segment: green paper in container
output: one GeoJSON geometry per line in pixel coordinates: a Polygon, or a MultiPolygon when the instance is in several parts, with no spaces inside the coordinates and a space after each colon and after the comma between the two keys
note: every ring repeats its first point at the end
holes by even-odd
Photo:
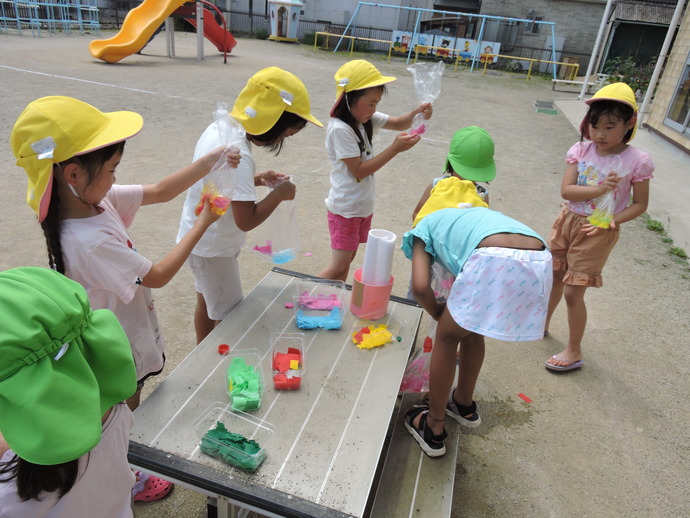
{"type": "Polygon", "coordinates": [[[259,354],[257,349],[250,350],[236,351],[229,357],[230,363],[227,370],[227,387],[232,410],[246,411],[258,409],[260,406],[264,387],[259,354]]]}

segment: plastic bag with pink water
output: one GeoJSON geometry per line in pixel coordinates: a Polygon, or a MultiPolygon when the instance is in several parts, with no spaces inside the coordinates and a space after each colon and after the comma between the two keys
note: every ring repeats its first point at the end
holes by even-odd
{"type": "MultiPolygon", "coordinates": [[[[420,103],[431,103],[439,97],[441,90],[441,79],[445,66],[444,62],[440,61],[434,64],[426,63],[416,63],[406,68],[412,73],[417,97],[420,103]]],[[[416,135],[420,135],[429,130],[429,121],[425,119],[423,113],[418,113],[413,119],[409,134],[416,135]]]]}

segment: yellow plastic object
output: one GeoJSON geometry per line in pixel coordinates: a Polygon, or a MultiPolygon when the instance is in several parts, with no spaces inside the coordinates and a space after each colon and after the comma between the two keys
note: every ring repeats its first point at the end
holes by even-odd
{"type": "Polygon", "coordinates": [[[131,10],[127,15],[119,32],[111,38],[103,40],[94,40],[90,42],[89,49],[93,57],[109,63],[115,63],[128,56],[141,50],[146,44],[159,26],[179,7],[184,4],[186,0],[145,0],[139,6],[131,10]]]}

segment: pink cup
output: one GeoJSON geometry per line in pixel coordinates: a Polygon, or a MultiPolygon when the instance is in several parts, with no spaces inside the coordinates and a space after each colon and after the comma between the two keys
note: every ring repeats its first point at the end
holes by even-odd
{"type": "Polygon", "coordinates": [[[376,320],[384,317],[386,314],[394,280],[392,274],[388,283],[380,286],[365,284],[361,281],[362,269],[360,268],[354,272],[350,308],[351,312],[356,316],[363,319],[376,320]]]}

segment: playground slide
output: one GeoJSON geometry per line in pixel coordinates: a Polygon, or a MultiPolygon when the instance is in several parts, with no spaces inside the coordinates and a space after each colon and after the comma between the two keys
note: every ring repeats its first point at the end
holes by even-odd
{"type": "Polygon", "coordinates": [[[94,40],[89,43],[89,50],[94,57],[110,63],[115,63],[128,56],[141,50],[147,43],[158,27],[179,7],[187,0],[144,0],[139,6],[131,10],[127,15],[119,32],[111,38],[103,40],[94,40]]]}
{"type": "MultiPolygon", "coordinates": [[[[214,44],[219,52],[231,52],[236,45],[236,41],[232,34],[219,25],[213,13],[208,8],[203,8],[203,15],[204,37],[214,44]]],[[[194,5],[184,5],[176,10],[176,14],[184,15],[186,21],[196,28],[196,13],[194,5]]]]}

